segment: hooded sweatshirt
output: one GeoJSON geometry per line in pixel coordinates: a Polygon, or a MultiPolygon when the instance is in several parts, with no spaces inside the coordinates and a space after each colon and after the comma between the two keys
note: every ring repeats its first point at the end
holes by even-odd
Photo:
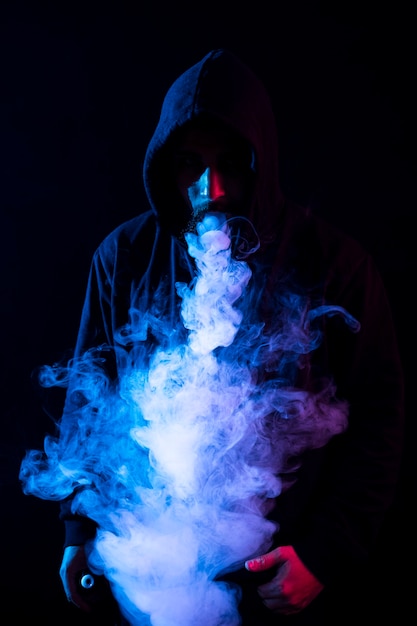
{"type": "MultiPolygon", "coordinates": [[[[278,374],[295,387],[315,392],[330,380],[337,397],[348,404],[347,428],[327,442],[303,451],[291,471],[288,487],[277,497],[267,515],[279,525],[273,545],[292,545],[305,565],[327,588],[336,585],[342,574],[364,565],[374,545],[385,515],[393,499],[400,466],[403,425],[403,399],[402,374],[391,313],[383,283],[372,258],[363,247],[309,211],[284,199],[279,183],[276,123],[269,96],[255,74],[229,51],[221,49],[211,51],[176,80],[166,94],[158,123],[144,158],[143,179],[150,207],[118,227],[101,243],[93,256],[75,352],[76,359],[92,348],[101,348],[111,378],[116,381],[120,364],[134,344],[134,316],[150,315],[153,320],[161,320],[173,330],[168,341],[178,341],[182,327],[177,284],[190,284],[196,269],[181,235],[188,213],[175,187],[170,166],[171,149],[180,128],[201,117],[229,126],[253,147],[256,192],[248,216],[259,239],[259,248],[247,260],[252,271],[251,306],[247,309],[250,321],[262,319],[266,327],[275,329],[284,300],[302,302],[305,312],[332,305],[335,314],[321,316],[317,329],[321,340],[308,354],[304,353],[278,374]],[[341,310],[358,322],[354,330],[344,320],[341,310]],[[116,348],[116,357],[109,357],[104,347],[116,348]]],[[[95,523],[71,510],[72,496],[63,501],[61,515],[66,527],[65,545],[80,545],[95,534],[95,523]]],[[[155,345],[167,340],[164,330],[159,337],[156,324],[147,340],[155,345]]],[[[243,571],[230,574],[246,591],[247,582],[243,571]]],[[[73,398],[69,398],[63,420],[71,418],[73,398]]]]}

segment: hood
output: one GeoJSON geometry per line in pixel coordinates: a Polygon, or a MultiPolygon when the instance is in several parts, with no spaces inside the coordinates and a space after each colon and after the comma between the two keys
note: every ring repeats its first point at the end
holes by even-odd
{"type": "Polygon", "coordinates": [[[217,120],[230,127],[252,145],[254,154],[256,178],[253,204],[249,216],[262,243],[274,237],[277,220],[283,200],[279,184],[278,169],[278,150],[276,124],[269,96],[264,86],[254,73],[231,52],[224,49],[217,49],[210,52],[176,79],[169,89],[164,99],[158,124],[150,141],[145,155],[143,171],[145,189],[152,209],[162,222],[178,235],[188,220],[188,212],[174,185],[169,156],[169,146],[176,132],[186,124],[201,117],[217,120]]]}

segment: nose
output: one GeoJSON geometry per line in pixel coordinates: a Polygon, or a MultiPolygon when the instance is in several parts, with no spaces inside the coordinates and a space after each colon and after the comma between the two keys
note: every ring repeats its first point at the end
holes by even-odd
{"type": "Polygon", "coordinates": [[[198,184],[201,197],[205,197],[206,201],[212,202],[217,200],[225,195],[224,182],[223,177],[217,168],[213,167],[207,167],[206,169],[200,177],[198,184]]]}
{"type": "Polygon", "coordinates": [[[209,182],[209,195],[211,201],[215,201],[224,196],[225,194],[224,181],[223,177],[219,171],[215,168],[210,168],[208,176],[209,182]]]}

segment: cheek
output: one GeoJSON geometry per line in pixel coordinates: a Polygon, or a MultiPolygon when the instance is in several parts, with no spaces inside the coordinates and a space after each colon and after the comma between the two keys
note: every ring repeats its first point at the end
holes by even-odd
{"type": "Polygon", "coordinates": [[[189,179],[183,176],[177,176],[176,179],[176,186],[183,200],[188,204],[189,204],[189,200],[188,191],[190,184],[189,179]]]}
{"type": "Polygon", "coordinates": [[[248,179],[237,179],[230,182],[228,190],[228,194],[230,199],[233,203],[245,206],[249,206],[251,202],[253,191],[253,186],[252,182],[248,179]]]}

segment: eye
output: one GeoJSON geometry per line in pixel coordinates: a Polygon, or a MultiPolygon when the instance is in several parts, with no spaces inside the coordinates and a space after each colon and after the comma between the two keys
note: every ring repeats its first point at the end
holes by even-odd
{"type": "Polygon", "coordinates": [[[251,162],[250,155],[248,155],[246,151],[242,152],[233,152],[222,155],[219,165],[223,173],[231,175],[238,175],[246,173],[251,169],[251,162]]]}
{"type": "Polygon", "coordinates": [[[192,152],[179,152],[174,155],[175,164],[177,171],[188,171],[195,172],[202,171],[204,166],[200,156],[192,152]]]}

